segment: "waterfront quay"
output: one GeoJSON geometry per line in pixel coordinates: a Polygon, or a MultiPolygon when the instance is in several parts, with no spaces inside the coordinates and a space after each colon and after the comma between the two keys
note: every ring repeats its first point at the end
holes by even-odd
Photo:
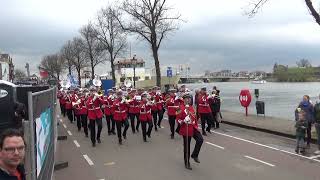
{"type": "MultiPolygon", "coordinates": [[[[55,171],[54,176],[56,180],[70,179],[70,176],[75,179],[84,180],[120,180],[125,179],[158,180],[169,179],[204,180],[211,179],[222,180],[226,179],[231,180],[239,180],[256,179],[267,180],[271,179],[294,180],[319,180],[320,158],[310,153],[315,151],[313,144],[308,154],[302,155],[294,153],[295,143],[295,139],[264,132],[258,130],[264,128],[265,129],[274,128],[273,131],[277,131],[288,134],[292,133],[293,122],[275,118],[263,117],[258,117],[254,114],[247,117],[243,114],[223,111],[223,123],[220,127],[204,138],[204,142],[199,157],[201,164],[196,164],[191,160],[193,171],[185,170],[183,163],[183,152],[182,139],[177,133],[174,140],[170,139],[169,123],[166,116],[162,125],[163,127],[156,132],[152,132],[152,139],[145,144],[142,140],[141,133],[132,134],[130,129],[128,135],[122,146],[118,146],[116,136],[108,136],[107,133],[105,120],[103,118],[102,143],[93,149],[89,140],[84,136],[83,132],[78,132],[75,122],[72,124],[65,118],[58,116],[59,124],[59,134],[67,136],[67,140],[59,142],[56,162],[68,161],[69,165],[67,168],[55,171]],[[242,123],[243,127],[239,127],[242,123]],[[276,123],[277,125],[271,126],[276,123]]],[[[193,142],[190,147],[194,147],[193,142]]]]}

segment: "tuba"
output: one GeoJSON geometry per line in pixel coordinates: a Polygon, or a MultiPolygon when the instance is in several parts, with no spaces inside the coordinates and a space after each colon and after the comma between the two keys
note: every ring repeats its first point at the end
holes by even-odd
{"type": "Polygon", "coordinates": [[[62,80],[61,82],[60,80],[60,84],[63,90],[66,91],[71,87],[71,85],[70,81],[66,80],[62,80]]]}

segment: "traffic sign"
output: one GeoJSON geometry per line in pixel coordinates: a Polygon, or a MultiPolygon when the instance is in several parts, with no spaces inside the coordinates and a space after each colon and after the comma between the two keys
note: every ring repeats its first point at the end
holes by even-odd
{"type": "Polygon", "coordinates": [[[167,77],[172,77],[172,69],[173,68],[169,67],[167,69],[167,77]]]}

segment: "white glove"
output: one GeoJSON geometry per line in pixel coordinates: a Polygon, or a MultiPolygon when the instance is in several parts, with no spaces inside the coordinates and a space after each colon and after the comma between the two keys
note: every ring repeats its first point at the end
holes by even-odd
{"type": "Polygon", "coordinates": [[[102,105],[102,109],[106,108],[105,107],[105,105],[102,105]]]}
{"type": "Polygon", "coordinates": [[[187,116],[184,120],[185,123],[187,124],[191,124],[191,120],[189,116],[187,116]]]}

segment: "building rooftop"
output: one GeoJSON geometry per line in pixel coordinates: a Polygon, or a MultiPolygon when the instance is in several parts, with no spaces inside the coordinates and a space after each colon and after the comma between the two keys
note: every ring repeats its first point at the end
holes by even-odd
{"type": "MultiPolygon", "coordinates": [[[[120,60],[115,60],[115,65],[120,65],[118,64],[122,65],[125,65],[132,64],[132,59],[122,59],[120,60]]],[[[137,63],[144,63],[146,62],[142,59],[137,59],[137,63]]]]}

